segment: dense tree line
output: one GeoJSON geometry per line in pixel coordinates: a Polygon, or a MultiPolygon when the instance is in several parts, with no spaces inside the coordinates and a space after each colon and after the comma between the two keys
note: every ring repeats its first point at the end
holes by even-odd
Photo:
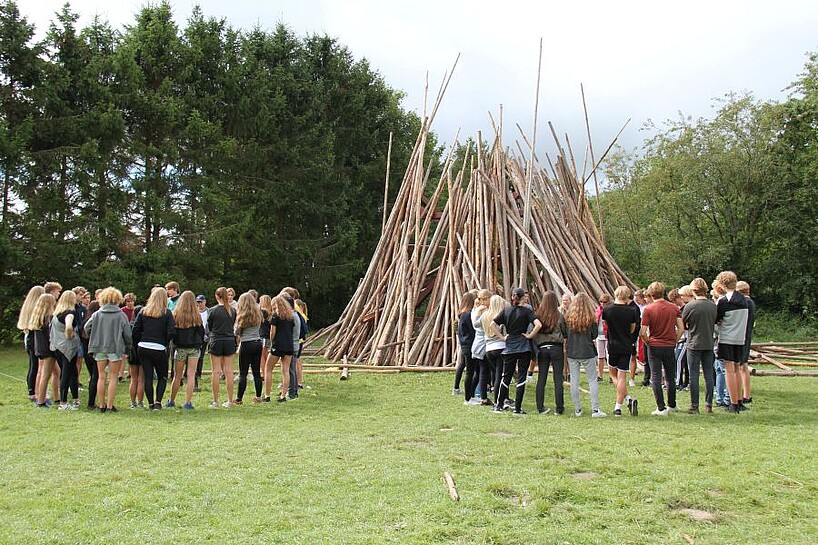
{"type": "Polygon", "coordinates": [[[795,313],[818,322],[818,152],[818,54],[812,54],[801,76],[791,85],[791,97],[782,103],[758,101],[748,94],[726,96],[719,104],[712,119],[682,118],[670,121],[648,142],[639,158],[620,153],[607,164],[607,177],[611,184],[602,196],[606,241],[615,258],[639,285],[658,278],[672,285],[681,285],[697,275],[712,279],[719,270],[732,269],[752,284],[754,294],[766,307],[795,313]]]}
{"type": "Polygon", "coordinates": [[[319,35],[299,37],[281,23],[272,30],[239,31],[194,9],[183,29],[176,25],[168,2],[143,8],[122,31],[98,19],[85,28],[77,28],[78,17],[67,4],[54,18],[43,41],[34,43],[34,27],[21,17],[15,1],[0,4],[0,175],[3,181],[0,226],[0,336],[8,338],[20,299],[30,285],[53,279],[67,287],[116,285],[145,295],[151,285],[177,279],[184,287],[209,294],[220,284],[269,292],[294,283],[306,296],[316,323],[327,323],[339,314],[364,270],[379,236],[389,133],[394,132],[391,189],[396,193],[421,121],[400,107],[401,93],[390,88],[376,71],[332,38],[319,35]]]}

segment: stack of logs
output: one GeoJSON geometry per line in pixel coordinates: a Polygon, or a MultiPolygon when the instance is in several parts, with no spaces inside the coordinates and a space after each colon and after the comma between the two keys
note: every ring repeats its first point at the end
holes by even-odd
{"type": "Polygon", "coordinates": [[[321,346],[316,352],[335,362],[347,356],[349,362],[378,366],[451,366],[456,360],[458,347],[456,329],[460,300],[466,290],[484,288],[508,298],[512,288],[521,285],[530,291],[533,305],[547,289],[558,293],[586,291],[594,299],[603,292],[612,293],[618,284],[634,287],[608,253],[588,204],[584,188],[587,177],[579,175],[568,140],[566,151],[551,128],[559,152],[554,162],[547,156],[548,171],[541,167],[529,147],[530,160],[521,159],[522,150],[512,155],[502,144],[502,121],[497,128],[492,142],[485,142],[478,133],[476,145],[458,157],[448,156],[440,176],[432,176],[432,166],[425,159],[430,118],[423,124],[401,186],[365,276],[337,322],[314,335],[308,343],[321,346]]]}
{"type": "Polygon", "coordinates": [[[818,377],[818,342],[812,341],[810,342],[781,342],[755,343],[751,346],[750,363],[757,364],[768,364],[774,366],[778,369],[760,369],[756,367],[752,367],[752,374],[760,376],[813,376],[818,377]]]}

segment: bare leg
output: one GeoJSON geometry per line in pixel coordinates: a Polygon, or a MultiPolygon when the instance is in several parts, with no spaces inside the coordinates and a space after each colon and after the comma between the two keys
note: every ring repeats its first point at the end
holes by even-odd
{"type": "Polygon", "coordinates": [[[218,405],[219,393],[219,386],[220,376],[222,372],[222,364],[223,356],[216,356],[211,354],[212,369],[211,382],[213,401],[218,405]]]}
{"type": "Polygon", "coordinates": [[[184,370],[185,360],[174,360],[174,375],[171,387],[171,393],[170,400],[175,403],[176,397],[180,388],[182,377],[184,370]]]}
{"type": "Polygon", "coordinates": [[[234,355],[233,355],[223,357],[223,365],[222,369],[225,377],[228,400],[231,404],[234,399],[234,372],[233,367],[234,359],[234,355]]]}
{"type": "Polygon", "coordinates": [[[291,362],[291,355],[285,355],[281,358],[282,380],[282,384],[281,389],[279,393],[279,398],[286,398],[287,393],[289,389],[289,384],[290,380],[289,374],[289,370],[291,362]]]}
{"type": "Polygon", "coordinates": [[[117,361],[110,361],[110,367],[107,404],[108,409],[114,407],[116,392],[118,384],[118,378],[119,378],[122,366],[122,360],[117,361]]]}
{"type": "Polygon", "coordinates": [[[187,360],[187,366],[185,390],[185,403],[192,403],[192,397],[195,384],[195,380],[198,360],[195,356],[187,360]]]}
{"type": "Polygon", "coordinates": [[[725,377],[729,396],[730,396],[731,403],[735,405],[740,403],[741,399],[739,395],[740,385],[739,371],[738,369],[739,365],[734,362],[724,361],[725,371],[725,377]]]}
{"type": "MultiPolygon", "coordinates": [[[[97,391],[97,405],[101,408],[107,408],[106,399],[105,380],[106,374],[105,370],[109,362],[108,360],[98,360],[97,363],[98,372],[97,391]]],[[[112,380],[116,381],[115,376],[112,380]]]]}
{"type": "MultiPolygon", "coordinates": [[[[46,394],[48,387],[49,378],[52,372],[52,369],[55,365],[55,359],[50,357],[46,358],[40,359],[40,364],[37,382],[37,403],[41,405],[45,403],[46,399],[46,394]]],[[[56,397],[54,399],[56,402],[56,397]]]]}

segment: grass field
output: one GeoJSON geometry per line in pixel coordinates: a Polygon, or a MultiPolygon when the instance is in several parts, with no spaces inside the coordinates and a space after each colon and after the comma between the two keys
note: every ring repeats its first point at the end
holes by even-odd
{"type": "MultiPolygon", "coordinates": [[[[339,382],[337,375],[308,375],[309,388],[297,401],[207,410],[208,391],[196,395],[197,411],[129,411],[125,386],[119,388],[119,414],[35,410],[26,399],[23,352],[3,349],[0,354],[0,543],[457,543],[468,544],[589,543],[702,544],[815,543],[818,536],[818,505],[816,380],[812,378],[755,378],[752,410],[737,416],[720,411],[712,415],[654,417],[651,391],[637,387],[642,416],[591,420],[585,396],[586,417],[495,414],[483,407],[463,407],[462,398],[451,396],[452,374],[352,375],[351,381],[339,382]],[[462,500],[452,502],[442,476],[451,471],[462,500]],[[686,509],[702,511],[711,521],[694,521],[686,509]]],[[[613,387],[603,383],[600,394],[605,411],[612,409],[613,387]]],[[[534,413],[532,387],[525,396],[524,410],[534,413]]],[[[682,391],[679,406],[686,409],[690,397],[682,391]]]]}

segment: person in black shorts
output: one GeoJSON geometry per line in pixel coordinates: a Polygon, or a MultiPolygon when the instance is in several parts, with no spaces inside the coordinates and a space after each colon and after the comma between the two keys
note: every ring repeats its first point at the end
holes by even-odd
{"type": "Polygon", "coordinates": [[[221,405],[227,408],[231,408],[234,391],[234,380],[233,367],[234,357],[237,350],[237,344],[234,331],[236,312],[229,302],[228,291],[226,287],[219,287],[214,294],[218,304],[210,309],[207,320],[210,342],[209,350],[211,355],[212,368],[211,383],[213,398],[209,408],[218,408],[220,375],[223,373],[225,377],[228,399],[221,405]]]}
{"type": "Polygon", "coordinates": [[[270,335],[270,352],[265,365],[265,379],[264,383],[265,393],[263,401],[269,402],[270,398],[272,378],[272,373],[276,363],[281,363],[282,371],[282,382],[278,397],[278,402],[286,402],[290,379],[289,369],[294,351],[293,346],[294,310],[280,294],[272,299],[273,314],[271,318],[270,335]]]}
{"type": "Polygon", "coordinates": [[[637,309],[629,305],[631,290],[626,286],[618,286],[614,293],[614,303],[604,306],[601,317],[607,325],[608,335],[608,362],[611,376],[617,391],[616,401],[613,415],[617,417],[622,415],[622,405],[625,401],[632,417],[638,415],[638,401],[628,394],[628,375],[633,348],[637,333],[640,316],[637,309]]]}

